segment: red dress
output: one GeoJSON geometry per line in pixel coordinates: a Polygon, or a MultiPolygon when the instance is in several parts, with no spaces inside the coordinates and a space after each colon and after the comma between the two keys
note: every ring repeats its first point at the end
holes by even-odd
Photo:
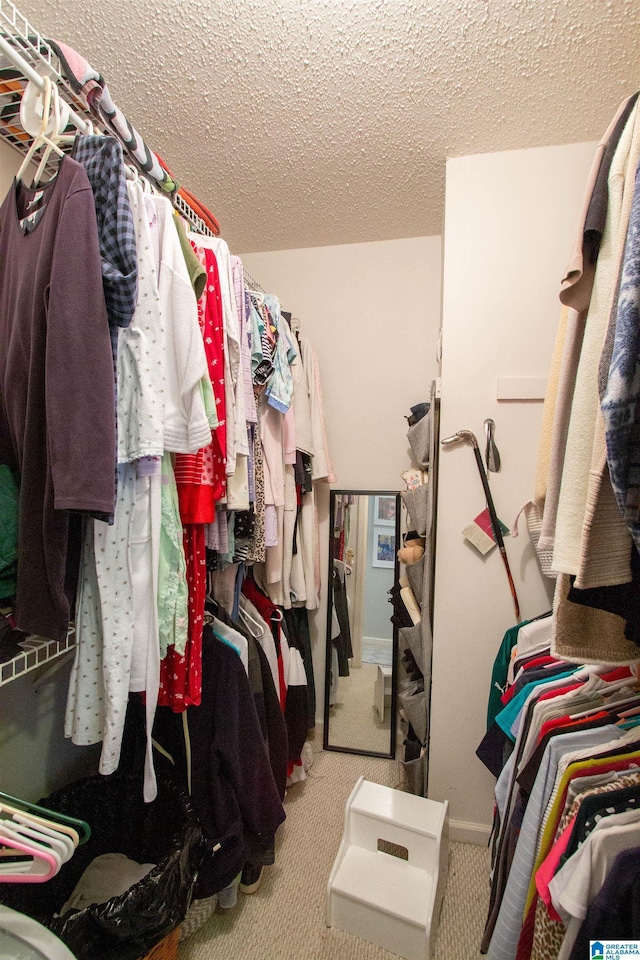
{"type": "Polygon", "coordinates": [[[176,712],[183,712],[188,706],[200,705],[202,690],[202,635],[204,624],[204,608],[207,586],[205,525],[214,521],[216,504],[226,492],[226,410],[224,384],[223,321],[218,268],[213,251],[193,246],[207,270],[207,283],[198,304],[198,313],[216,405],[219,425],[212,433],[212,442],[195,454],[175,454],[175,469],[187,572],[188,598],[188,637],[184,656],[177,654],[174,647],[170,647],[161,665],[158,705],[168,706],[176,712]]]}

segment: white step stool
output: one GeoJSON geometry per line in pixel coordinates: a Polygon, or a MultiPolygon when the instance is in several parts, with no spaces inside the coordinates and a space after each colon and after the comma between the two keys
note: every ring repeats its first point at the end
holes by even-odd
{"type": "Polygon", "coordinates": [[[360,777],[346,804],[343,838],[328,881],[326,904],[326,923],[376,944],[409,960],[430,960],[433,954],[438,920],[448,873],[448,802],[437,802],[367,781],[360,777]],[[407,849],[408,861],[379,850],[379,840],[407,849]]]}
{"type": "Polygon", "coordinates": [[[378,665],[376,678],[374,682],[374,705],[378,712],[380,720],[382,723],[385,718],[385,698],[390,697],[392,688],[392,666],[378,665]]]}

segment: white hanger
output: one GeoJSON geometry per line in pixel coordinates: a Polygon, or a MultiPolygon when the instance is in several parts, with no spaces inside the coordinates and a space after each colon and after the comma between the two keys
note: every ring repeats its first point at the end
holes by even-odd
{"type": "Polygon", "coordinates": [[[335,568],[339,571],[342,569],[347,576],[352,574],[352,567],[344,561],[336,559],[334,559],[333,563],[335,568]]]}
{"type": "Polygon", "coordinates": [[[18,815],[7,821],[0,823],[0,829],[8,825],[13,831],[32,838],[51,846],[58,851],[62,859],[62,863],[66,863],[74,854],[75,846],[71,837],[55,829],[54,825],[48,826],[43,824],[33,825],[29,823],[27,819],[18,815]]]}
{"type": "Polygon", "coordinates": [[[265,631],[263,626],[241,606],[238,607],[238,612],[245,625],[255,640],[265,636],[265,631]],[[251,628],[252,625],[258,632],[254,632],[251,628]]]}
{"type": "Polygon", "coordinates": [[[142,183],[143,192],[149,195],[154,195],[155,192],[150,182],[146,176],[142,175],[141,174],[140,179],[141,185],[142,183]]]}
{"type": "Polygon", "coordinates": [[[51,88],[54,116],[53,132],[49,135],[50,143],[45,150],[33,180],[34,185],[39,183],[44,173],[52,150],[64,157],[64,153],[61,149],[59,145],[72,143],[75,139],[75,134],[71,135],[64,135],[63,132],[68,122],[68,111],[62,111],[61,107],[62,101],[57,86],[53,83],[51,88]]]}
{"type": "MultiPolygon", "coordinates": [[[[44,110],[45,76],[55,86],[48,73],[40,73],[40,82],[29,80],[23,92],[20,103],[19,115],[21,125],[32,139],[40,133],[44,110]]],[[[61,120],[58,129],[64,129],[68,123],[71,111],[67,103],[62,101],[60,106],[61,120]]],[[[55,132],[54,119],[49,111],[47,125],[45,132],[48,137],[55,132]]]]}
{"type": "MultiPolygon", "coordinates": [[[[46,156],[52,151],[56,152],[60,157],[64,157],[64,152],[55,141],[46,134],[51,118],[52,97],[57,98],[58,94],[49,77],[45,76],[43,80],[43,86],[42,95],[43,99],[42,120],[41,126],[32,143],[16,175],[16,181],[21,182],[36,152],[43,146],[50,148],[46,156]]],[[[56,99],[54,109],[59,110],[59,103],[56,99]]],[[[42,167],[42,162],[38,170],[39,174],[42,167]]],[[[60,121],[60,116],[58,111],[58,124],[60,121]]],[[[56,135],[55,124],[54,125],[54,135],[56,135]]]]}
{"type": "MultiPolygon", "coordinates": [[[[50,828],[56,830],[60,834],[64,834],[70,838],[75,848],[80,843],[80,834],[72,826],[44,818],[6,803],[0,797],[0,813],[7,813],[13,815],[13,820],[32,825],[38,825],[50,828]]],[[[0,818],[0,830],[3,822],[0,818]]]]}
{"type": "Polygon", "coordinates": [[[139,183],[143,193],[150,195],[155,195],[156,192],[148,178],[143,175],[133,164],[125,164],[125,178],[133,183],[139,183]]]}
{"type": "Polygon", "coordinates": [[[63,842],[67,850],[67,859],[70,859],[79,844],[80,840],[78,832],[73,828],[66,825],[34,817],[27,813],[18,812],[12,815],[12,821],[26,826],[30,826],[46,835],[52,836],[63,842]]]}

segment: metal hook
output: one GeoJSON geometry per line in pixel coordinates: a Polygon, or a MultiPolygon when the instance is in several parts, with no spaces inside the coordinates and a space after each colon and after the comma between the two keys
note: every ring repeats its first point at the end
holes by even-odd
{"type": "Polygon", "coordinates": [[[500,455],[494,440],[495,422],[492,418],[488,418],[484,420],[486,440],[485,455],[486,468],[490,472],[496,473],[500,471],[501,466],[500,455]]]}

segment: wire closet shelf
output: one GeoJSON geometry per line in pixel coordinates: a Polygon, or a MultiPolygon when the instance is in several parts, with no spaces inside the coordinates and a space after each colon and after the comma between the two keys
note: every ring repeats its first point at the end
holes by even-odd
{"type": "MultiPolygon", "coordinates": [[[[145,175],[125,142],[92,111],[86,99],[74,91],[62,72],[59,60],[54,50],[10,0],[0,0],[0,136],[23,155],[27,153],[32,139],[20,124],[20,103],[26,85],[30,81],[40,89],[44,87],[44,77],[48,76],[70,109],[69,122],[81,133],[95,132],[118,138],[122,143],[127,162],[133,164],[141,175],[145,175]]],[[[177,191],[172,196],[173,205],[189,222],[192,228],[200,234],[212,236],[213,232],[177,191]]],[[[55,166],[49,172],[55,173],[55,166]]]]}

